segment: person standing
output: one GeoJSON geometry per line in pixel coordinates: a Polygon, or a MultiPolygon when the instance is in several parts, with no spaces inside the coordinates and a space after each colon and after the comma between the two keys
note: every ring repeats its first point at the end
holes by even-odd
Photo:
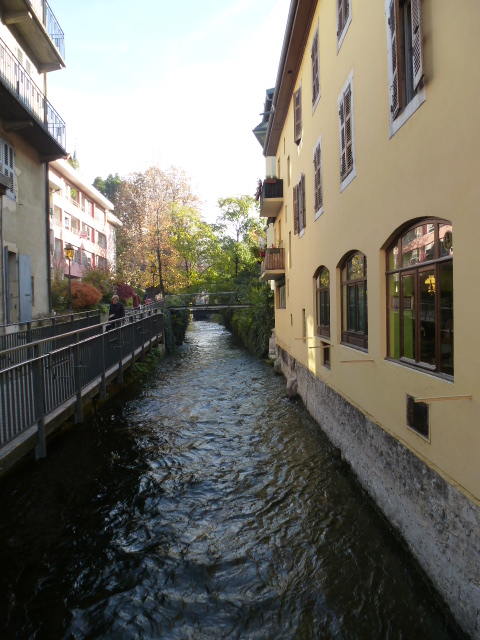
{"type": "Polygon", "coordinates": [[[109,320],[114,322],[109,323],[106,328],[107,331],[121,324],[121,320],[125,317],[125,309],[123,304],[119,300],[119,296],[115,294],[112,296],[112,300],[109,309],[109,320]]]}

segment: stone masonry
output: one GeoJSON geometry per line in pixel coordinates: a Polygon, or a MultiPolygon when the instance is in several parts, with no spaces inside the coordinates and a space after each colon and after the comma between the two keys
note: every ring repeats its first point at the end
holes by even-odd
{"type": "Polygon", "coordinates": [[[453,615],[461,626],[472,638],[480,639],[480,507],[461,492],[447,482],[436,472],[339,394],[331,389],[285,351],[277,348],[283,374],[287,380],[296,377],[298,393],[307,409],[334,445],[341,450],[343,459],[348,463],[362,485],[405,541],[411,551],[451,610],[453,615]]]}

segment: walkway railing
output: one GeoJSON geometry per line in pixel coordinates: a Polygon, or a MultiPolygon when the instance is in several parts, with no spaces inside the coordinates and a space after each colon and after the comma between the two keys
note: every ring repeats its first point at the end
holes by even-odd
{"type": "MultiPolygon", "coordinates": [[[[54,316],[35,321],[13,325],[0,326],[0,370],[27,360],[31,355],[31,350],[27,349],[27,345],[42,340],[42,354],[51,350],[51,342],[46,340],[66,334],[74,335],[73,332],[90,327],[95,327],[95,331],[91,335],[100,331],[100,316],[99,311],[88,311],[64,316],[54,316]]],[[[57,347],[69,345],[73,339],[66,336],[64,344],[56,343],[57,347]]]]}
{"type": "MultiPolygon", "coordinates": [[[[101,396],[105,398],[107,381],[111,377],[117,377],[122,382],[124,367],[135,366],[135,360],[144,356],[145,352],[153,343],[158,342],[163,332],[163,315],[157,307],[141,310],[129,317],[128,321],[109,331],[104,331],[105,324],[96,326],[96,334],[91,336],[91,327],[29,343],[27,348],[30,356],[27,360],[0,371],[0,460],[6,447],[23,435],[38,435],[37,455],[43,457],[46,452],[46,440],[45,427],[52,415],[62,409],[74,409],[77,422],[82,420],[83,399],[87,389],[93,385],[98,387],[101,396]]],[[[14,348],[20,350],[26,347],[14,348]]]]}
{"type": "Polygon", "coordinates": [[[39,19],[45,27],[52,41],[58,50],[63,59],[65,58],[65,53],[64,34],[54,14],[46,0],[30,0],[31,5],[39,19]]]}
{"type": "Polygon", "coordinates": [[[252,306],[242,302],[239,298],[238,292],[199,292],[195,293],[166,295],[164,299],[164,307],[171,309],[189,309],[193,310],[198,309],[211,310],[229,308],[242,308],[252,306]]]}

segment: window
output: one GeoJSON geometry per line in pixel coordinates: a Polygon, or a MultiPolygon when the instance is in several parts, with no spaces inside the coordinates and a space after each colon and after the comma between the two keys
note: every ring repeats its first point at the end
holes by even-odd
{"type": "Polygon", "coordinates": [[[323,364],[326,368],[330,369],[330,346],[327,342],[322,342],[321,344],[323,355],[323,364]]]}
{"type": "Polygon", "coordinates": [[[367,272],[366,257],[361,253],[357,252],[350,255],[344,263],[341,270],[342,306],[342,342],[354,346],[364,348],[368,348],[368,325],[367,320],[368,316],[367,301],[367,272]]]}
{"type": "Polygon", "coordinates": [[[71,229],[70,228],[70,216],[65,215],[64,218],[64,228],[67,230],[71,229]]]}
{"type": "Polygon", "coordinates": [[[285,281],[281,284],[277,285],[277,309],[286,309],[286,290],[285,281]]]}
{"type": "Polygon", "coordinates": [[[71,219],[71,230],[76,234],[80,234],[80,220],[72,216],[71,219]]]}
{"type": "Polygon", "coordinates": [[[86,268],[91,268],[92,266],[92,254],[84,250],[82,250],[82,266],[86,268]]]}
{"type": "Polygon", "coordinates": [[[315,276],[316,284],[316,334],[320,336],[330,337],[330,301],[329,278],[329,270],[325,267],[320,267],[315,276]]]}
{"type": "Polygon", "coordinates": [[[302,112],[301,89],[301,85],[298,90],[294,94],[294,140],[297,145],[299,145],[301,141],[302,135],[302,112]]]}
{"type": "Polygon", "coordinates": [[[60,225],[61,225],[62,217],[62,210],[56,205],[54,205],[54,221],[60,225]]]}
{"type": "Polygon", "coordinates": [[[352,72],[338,100],[339,118],[340,167],[340,179],[341,183],[340,192],[356,177],[354,133],[353,98],[353,72],[352,72]]]}
{"type": "Polygon", "coordinates": [[[100,247],[105,248],[106,248],[106,238],[105,234],[101,233],[97,231],[97,243],[100,247]]]}
{"type": "Polygon", "coordinates": [[[313,38],[311,49],[312,71],[312,113],[314,112],[319,101],[320,97],[319,63],[319,32],[318,25],[313,38]]]}
{"type": "Polygon", "coordinates": [[[107,259],[101,256],[97,256],[96,261],[98,268],[102,269],[106,269],[107,267],[107,259]]]}
{"type": "Polygon", "coordinates": [[[390,137],[394,134],[425,100],[423,65],[421,14],[421,0],[386,0],[387,34],[389,69],[390,137]]]}
{"type": "Polygon", "coordinates": [[[337,51],[339,50],[343,41],[351,21],[351,0],[337,0],[337,51]]]}
{"type": "Polygon", "coordinates": [[[313,155],[314,175],[314,197],[315,219],[317,219],[323,212],[323,191],[322,184],[321,143],[321,139],[320,137],[314,149],[313,155]]]}
{"type": "Polygon", "coordinates": [[[6,191],[6,195],[15,201],[15,183],[14,179],[15,175],[14,152],[14,147],[5,141],[0,139],[0,169],[3,175],[9,179],[9,186],[6,191]]]}
{"type": "Polygon", "coordinates": [[[387,285],[388,357],[429,371],[453,376],[454,371],[453,314],[453,246],[452,225],[447,221],[429,220],[420,224],[416,224],[402,233],[394,242],[387,254],[387,285]]]}
{"type": "Polygon", "coordinates": [[[298,184],[293,187],[293,200],[294,222],[294,234],[304,235],[303,234],[306,224],[305,197],[305,177],[303,173],[298,183],[298,184]]]}

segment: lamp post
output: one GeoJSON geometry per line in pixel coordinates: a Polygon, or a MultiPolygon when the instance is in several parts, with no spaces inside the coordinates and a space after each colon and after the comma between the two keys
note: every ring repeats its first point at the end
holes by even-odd
{"type": "Polygon", "coordinates": [[[68,288],[69,292],[68,299],[68,308],[70,312],[73,312],[72,304],[71,285],[71,262],[74,258],[75,250],[73,246],[69,243],[67,243],[64,248],[65,257],[68,261],[69,265],[69,281],[68,288]]]}
{"type": "Polygon", "coordinates": [[[154,290],[155,286],[156,266],[153,262],[150,266],[150,271],[152,275],[152,287],[154,290]]]}

